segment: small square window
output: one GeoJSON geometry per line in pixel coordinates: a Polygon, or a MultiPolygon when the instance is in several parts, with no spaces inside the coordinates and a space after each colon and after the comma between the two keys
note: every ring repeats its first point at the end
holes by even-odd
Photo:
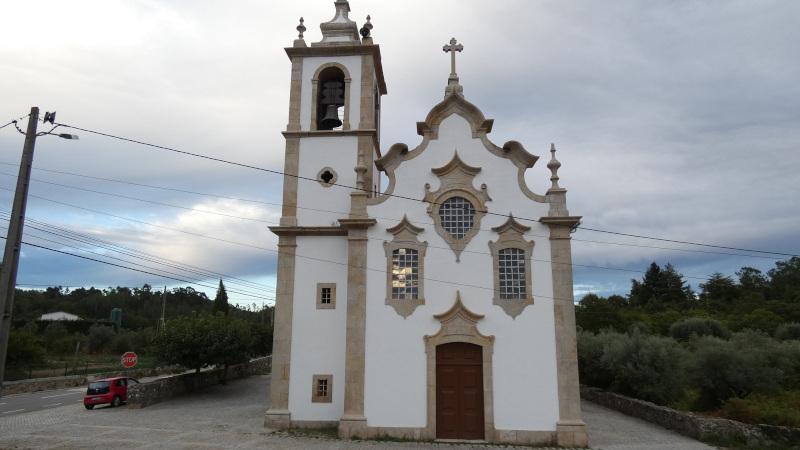
{"type": "Polygon", "coordinates": [[[317,309],[335,309],[336,295],[336,283],[318,283],[317,286],[316,305],[317,309]]]}
{"type": "Polygon", "coordinates": [[[312,381],[312,403],[332,403],[332,383],[333,375],[314,375],[312,381]]]}

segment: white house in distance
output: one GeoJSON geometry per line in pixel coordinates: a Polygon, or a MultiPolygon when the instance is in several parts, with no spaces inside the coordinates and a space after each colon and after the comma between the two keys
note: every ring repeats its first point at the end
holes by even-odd
{"type": "Polygon", "coordinates": [[[41,315],[39,321],[77,321],[82,319],[79,316],[68,313],[61,311],[56,312],[48,313],[41,315]]]}
{"type": "Polygon", "coordinates": [[[290,104],[286,140],[282,219],[279,226],[269,228],[280,237],[271,400],[264,425],[271,428],[338,426],[341,437],[479,440],[498,443],[585,446],[587,438],[580,411],[572,282],[570,232],[580,221],[566,211],[566,190],[560,187],[554,146],[549,164],[552,187],[542,195],[528,188],[523,174],[539,160],[515,140],[499,146],[488,139],[493,122],[465,97],[456,72],[455,53],[464,49],[453,39],[445,48],[453,62],[444,97],[416,127],[422,141],[413,148],[397,143],[385,150],[380,143],[380,98],[387,93],[379,46],[373,43],[369,18],[361,29],[348,18],[349,2],[337,0],[335,18],[321,25],[323,41],[306,44],[301,21],[299,38],[286,51],[291,61],[290,104]],[[388,180],[384,193],[379,188],[384,174],[388,180]]]}

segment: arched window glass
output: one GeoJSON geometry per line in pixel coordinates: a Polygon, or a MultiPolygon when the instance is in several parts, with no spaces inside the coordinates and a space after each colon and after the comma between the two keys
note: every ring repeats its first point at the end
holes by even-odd
{"type": "Polygon", "coordinates": [[[417,299],[419,295],[419,255],[418,250],[407,248],[400,248],[392,251],[391,272],[391,297],[394,299],[417,299]]]}
{"type": "Polygon", "coordinates": [[[439,208],[439,213],[442,228],[455,239],[463,239],[474,225],[474,221],[476,210],[472,203],[462,197],[450,197],[442,203],[439,208]]]}
{"type": "Polygon", "coordinates": [[[525,250],[517,248],[506,248],[498,250],[498,258],[499,294],[501,299],[527,299],[526,275],[525,266],[525,250]]]}

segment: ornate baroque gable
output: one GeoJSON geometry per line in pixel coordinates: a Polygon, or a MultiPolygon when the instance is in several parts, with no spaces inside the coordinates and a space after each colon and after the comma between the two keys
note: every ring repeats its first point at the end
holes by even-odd
{"type": "Polygon", "coordinates": [[[436,191],[432,192],[428,183],[425,184],[425,194],[423,200],[429,204],[427,211],[434,221],[436,231],[445,240],[456,255],[456,261],[460,261],[460,254],[469,242],[479,232],[481,220],[486,213],[486,202],[491,200],[487,192],[487,186],[482,184],[480,190],[474,188],[473,183],[474,177],[480,172],[481,168],[469,166],[460,159],[456,150],[451,161],[444,166],[430,170],[439,178],[440,186],[436,191]]]}

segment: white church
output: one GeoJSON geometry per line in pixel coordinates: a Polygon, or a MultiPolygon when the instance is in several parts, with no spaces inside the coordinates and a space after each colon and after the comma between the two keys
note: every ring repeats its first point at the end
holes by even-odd
{"type": "Polygon", "coordinates": [[[500,146],[488,139],[494,121],[466,99],[456,71],[456,54],[464,48],[454,39],[443,48],[452,62],[444,96],[415,127],[422,140],[413,148],[401,143],[386,148],[380,141],[381,97],[387,93],[379,46],[373,43],[370,19],[360,28],[349,17],[349,1],[336,0],[334,18],[321,24],[322,41],[306,44],[302,19],[297,40],[286,51],[291,63],[289,118],[285,136],[285,170],[281,224],[270,228],[279,238],[279,250],[271,400],[264,423],[269,429],[337,426],[342,438],[388,437],[423,440],[586,446],[587,436],[580,408],[572,282],[570,232],[581,220],[567,211],[565,189],[560,187],[554,146],[550,148],[551,189],[540,195],[527,186],[524,173],[540,159],[513,139],[500,146]]]}

